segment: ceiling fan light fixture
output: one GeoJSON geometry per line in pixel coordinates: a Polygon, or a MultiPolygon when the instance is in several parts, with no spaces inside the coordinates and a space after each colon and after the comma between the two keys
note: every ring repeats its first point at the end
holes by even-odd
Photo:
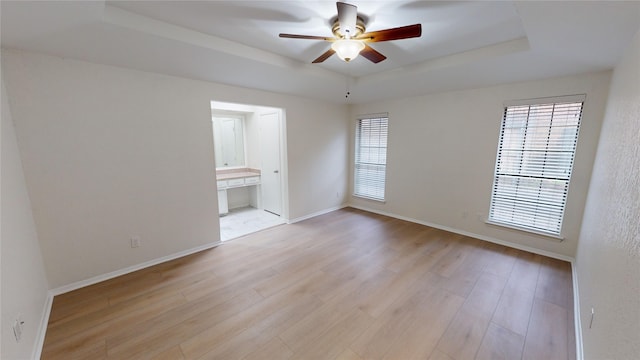
{"type": "Polygon", "coordinates": [[[339,58],[346,62],[350,61],[357,57],[360,52],[366,47],[363,42],[359,40],[347,39],[336,40],[332,45],[331,48],[335,51],[339,58]]]}
{"type": "Polygon", "coordinates": [[[365,22],[362,17],[358,16],[358,11],[357,6],[340,1],[336,3],[338,15],[333,20],[332,31],[333,37],[310,35],[280,33],[279,36],[283,38],[321,40],[333,43],[332,47],[311,62],[315,64],[323,62],[335,54],[342,60],[346,62],[350,62],[354,59],[362,52],[363,57],[375,64],[385,60],[385,56],[367,44],[370,43],[380,42],[420,37],[422,33],[421,24],[416,24],[367,32],[365,22]]]}

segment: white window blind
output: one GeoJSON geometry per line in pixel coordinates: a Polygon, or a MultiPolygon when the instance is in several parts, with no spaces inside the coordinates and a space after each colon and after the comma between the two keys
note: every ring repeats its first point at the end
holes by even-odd
{"type": "Polygon", "coordinates": [[[488,222],[555,236],[560,236],[570,179],[572,170],[584,100],[584,96],[541,100],[545,103],[512,105],[505,107],[501,129],[488,222]]]}
{"type": "Polygon", "coordinates": [[[354,195],[361,197],[382,201],[385,199],[385,182],[388,129],[388,115],[374,115],[360,118],[357,123],[355,144],[354,189],[354,195]]]}

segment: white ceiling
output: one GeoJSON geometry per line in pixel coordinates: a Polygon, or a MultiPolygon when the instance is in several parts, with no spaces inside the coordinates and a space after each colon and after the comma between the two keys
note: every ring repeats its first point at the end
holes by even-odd
{"type": "Polygon", "coordinates": [[[358,6],[358,13],[367,21],[367,30],[372,31],[418,23],[422,24],[422,38],[370,44],[388,59],[376,65],[361,57],[348,64],[333,56],[320,65],[310,62],[329,48],[328,42],[278,38],[279,32],[331,36],[330,22],[336,15],[336,1],[112,1],[66,2],[0,1],[2,46],[101,63],[246,87],[323,99],[338,102],[362,102],[603,70],[614,67],[640,25],[640,2],[560,2],[478,2],[393,0],[389,1],[346,1],[358,6]],[[352,96],[345,99],[347,85],[352,96]]]}

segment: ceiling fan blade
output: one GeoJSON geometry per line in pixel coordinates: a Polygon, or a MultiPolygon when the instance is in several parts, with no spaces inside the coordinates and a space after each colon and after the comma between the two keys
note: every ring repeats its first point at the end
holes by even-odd
{"type": "Polygon", "coordinates": [[[335,39],[336,38],[330,37],[318,36],[308,35],[288,34],[284,33],[280,33],[278,37],[285,38],[304,39],[317,40],[334,41],[335,39]]]}
{"type": "Polygon", "coordinates": [[[356,33],[357,13],[357,6],[341,2],[337,2],[337,6],[339,27],[339,32],[344,36],[349,38],[356,33]]]}
{"type": "Polygon", "coordinates": [[[421,24],[415,24],[406,26],[376,31],[365,33],[357,37],[357,39],[369,42],[378,42],[411,38],[420,37],[421,35],[421,24]]]}
{"type": "Polygon", "coordinates": [[[377,51],[371,47],[369,45],[365,44],[365,48],[359,54],[374,63],[378,63],[386,59],[386,56],[377,51]]]}
{"type": "Polygon", "coordinates": [[[312,63],[319,63],[323,62],[335,53],[335,52],[336,51],[331,48],[314,60],[312,63]]]}

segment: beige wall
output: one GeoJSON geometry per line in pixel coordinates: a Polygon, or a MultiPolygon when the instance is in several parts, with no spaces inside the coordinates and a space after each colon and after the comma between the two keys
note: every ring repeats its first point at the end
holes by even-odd
{"type": "Polygon", "coordinates": [[[520,83],[470,90],[445,93],[359,105],[352,107],[351,118],[355,119],[358,114],[389,112],[389,138],[386,195],[387,201],[383,204],[353,197],[349,200],[353,205],[400,216],[489,239],[494,239],[523,247],[536,249],[566,257],[574,257],[596,147],[607,96],[610,72],[520,83]],[[566,95],[582,94],[587,95],[563,228],[564,241],[557,240],[486,224],[504,101],[566,95]]]}
{"type": "Polygon", "coordinates": [[[2,52],[2,60],[29,191],[32,201],[49,283],[54,288],[122,269],[183,251],[219,242],[219,235],[210,107],[211,100],[285,108],[288,155],[289,218],[294,219],[338,206],[344,201],[335,195],[336,191],[344,195],[347,187],[348,151],[347,106],[276,94],[11,50],[2,52]],[[129,238],[133,235],[141,237],[142,247],[131,250],[129,238]]]}
{"type": "Polygon", "coordinates": [[[40,327],[44,315],[48,289],[38,238],[17,145],[14,127],[3,79],[2,84],[1,127],[1,171],[0,197],[1,207],[0,214],[1,231],[0,236],[1,272],[1,312],[2,326],[1,335],[2,343],[0,359],[31,359],[39,351],[38,340],[40,331],[45,331],[40,327]],[[24,325],[21,342],[16,342],[12,330],[12,325],[18,314],[21,314],[24,325]]]}
{"type": "Polygon", "coordinates": [[[581,319],[585,359],[637,359],[640,354],[640,32],[638,32],[626,54],[613,73],[611,88],[592,177],[578,248],[576,263],[579,285],[581,319]],[[595,310],[593,327],[589,329],[592,306],[595,310]]]}

